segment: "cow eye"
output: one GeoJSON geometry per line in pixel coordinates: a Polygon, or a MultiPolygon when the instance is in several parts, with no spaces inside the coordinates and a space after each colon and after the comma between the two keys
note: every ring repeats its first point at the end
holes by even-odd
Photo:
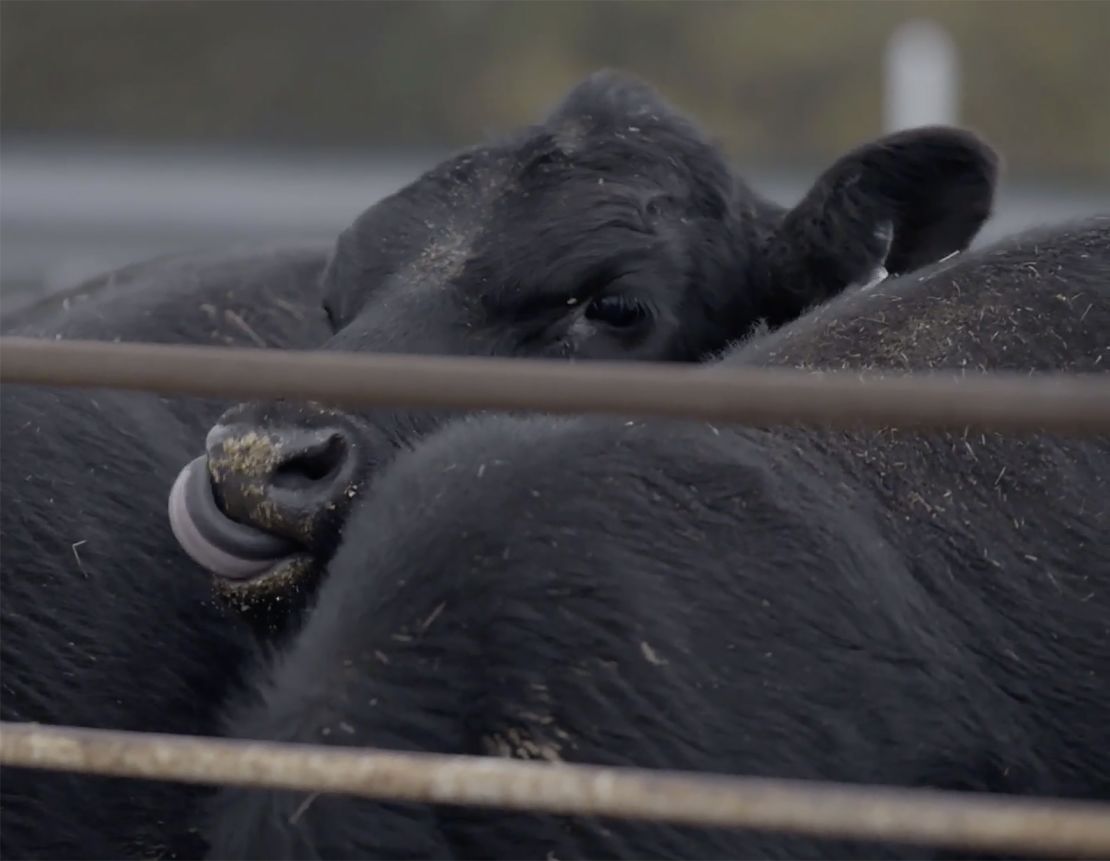
{"type": "Polygon", "coordinates": [[[648,307],[643,303],[627,297],[618,295],[608,295],[599,297],[591,301],[584,314],[588,319],[606,324],[616,328],[625,328],[641,324],[649,318],[650,314],[648,307]]]}

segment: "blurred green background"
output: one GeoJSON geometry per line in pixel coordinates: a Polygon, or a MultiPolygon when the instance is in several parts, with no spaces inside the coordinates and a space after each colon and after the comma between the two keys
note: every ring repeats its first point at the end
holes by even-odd
{"type": "Polygon", "coordinates": [[[961,120],[1003,146],[1010,171],[1069,180],[1110,179],[1110,1],[978,2],[871,2],[816,0],[746,2],[259,2],[175,0],[171,2],[38,2],[3,0],[0,34],[0,121],[5,129],[157,140],[372,147],[461,145],[536,116],[578,78],[600,66],[618,66],[643,75],[699,119],[737,156],[783,164],[821,162],[880,129],[882,43],[898,21],[926,15],[946,26],[958,46],[964,73],[961,120]]]}
{"type": "MultiPolygon", "coordinates": [[[[450,150],[538,119],[578,80],[600,67],[623,68],[647,79],[715,136],[757,190],[786,205],[798,199],[822,168],[849,148],[884,131],[884,51],[899,26],[917,18],[939,24],[954,45],[960,71],[958,123],[978,130],[1000,150],[1006,164],[994,214],[976,241],[984,242],[1022,227],[1110,209],[1110,3],[1105,0],[902,2],[895,0],[804,0],[643,2],[544,0],[525,2],[369,2],[365,0],[126,0],[0,0],[0,295],[4,309],[114,267],[168,253],[224,248],[231,243],[333,237],[366,207],[411,180],[450,150]]],[[[901,104],[922,105],[929,90],[919,86],[901,104]]]]}

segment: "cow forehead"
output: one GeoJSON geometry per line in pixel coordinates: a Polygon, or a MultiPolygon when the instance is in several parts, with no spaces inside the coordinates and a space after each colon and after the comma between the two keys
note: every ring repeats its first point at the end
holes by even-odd
{"type": "MultiPolygon", "coordinates": [[[[394,289],[410,291],[437,290],[461,276],[467,264],[478,255],[504,246],[506,254],[543,252],[533,244],[554,239],[552,227],[588,223],[600,203],[619,203],[625,183],[651,182],[643,172],[645,149],[636,143],[640,128],[599,133],[583,117],[566,117],[553,127],[540,127],[504,143],[478,147],[456,155],[415,182],[427,190],[414,195],[419,235],[386,252],[395,256],[390,278],[394,289]],[[617,157],[622,146],[629,146],[628,158],[617,157]]],[[[673,151],[659,152],[659,164],[670,170],[680,171],[673,151]]],[[[648,119],[661,122],[654,113],[648,119]]]]}
{"type": "Polygon", "coordinates": [[[504,153],[455,164],[434,202],[421,217],[422,236],[394,269],[397,287],[408,290],[437,289],[460,276],[467,263],[478,254],[503,247],[506,254],[523,251],[535,252],[534,244],[553,240],[551,229],[555,223],[573,221],[578,210],[593,209],[600,198],[611,193],[604,186],[590,187],[589,171],[565,164],[558,166],[556,176],[548,175],[547,181],[537,181],[536,173],[527,173],[518,153],[504,153]],[[576,204],[581,192],[573,188],[577,181],[587,188],[590,194],[581,196],[581,205],[576,204]],[[523,244],[529,245],[528,249],[515,247],[523,244]]]}
{"type": "Polygon", "coordinates": [[[458,277],[466,263],[473,255],[477,240],[492,224],[498,203],[520,192],[510,159],[505,156],[487,155],[463,155],[452,164],[439,195],[440,205],[431,207],[423,218],[424,236],[422,241],[396,270],[396,280],[409,289],[434,289],[458,277]]]}
{"type": "Polygon", "coordinates": [[[430,234],[427,241],[398,270],[395,277],[400,285],[408,289],[435,289],[457,278],[472,255],[478,228],[474,225],[460,225],[456,222],[449,222],[440,226],[430,225],[430,234]]]}

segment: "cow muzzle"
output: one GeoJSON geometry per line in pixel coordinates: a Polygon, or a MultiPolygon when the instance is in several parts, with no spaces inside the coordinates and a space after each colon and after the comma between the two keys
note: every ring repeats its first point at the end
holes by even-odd
{"type": "Polygon", "coordinates": [[[285,587],[328,558],[337,544],[346,512],[359,490],[359,475],[368,462],[354,421],[339,413],[322,409],[302,412],[282,420],[252,421],[247,417],[237,420],[233,409],[208,434],[205,454],[186,465],[173,485],[169,499],[169,513],[172,530],[185,552],[203,567],[216,575],[225,590],[266,581],[283,581],[285,587]]]}

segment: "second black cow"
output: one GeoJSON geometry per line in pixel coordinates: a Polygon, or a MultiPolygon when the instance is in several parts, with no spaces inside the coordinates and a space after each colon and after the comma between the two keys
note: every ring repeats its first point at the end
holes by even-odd
{"type": "MultiPolygon", "coordinates": [[[[752,429],[684,422],[490,416],[457,421],[393,463],[350,515],[343,542],[303,627],[230,715],[232,734],[250,738],[1004,793],[1110,799],[1110,439],[977,432],[829,431],[796,427],[752,429]]],[[[1110,221],[1110,216],[1017,238],[914,276],[843,296],[781,330],[739,347],[727,364],[832,369],[1108,373],[1110,364],[1110,221]]],[[[927,847],[857,845],[730,830],[374,802],[337,796],[232,789],[214,800],[210,830],[213,858],[701,858],[938,857],[927,847]]]]}

